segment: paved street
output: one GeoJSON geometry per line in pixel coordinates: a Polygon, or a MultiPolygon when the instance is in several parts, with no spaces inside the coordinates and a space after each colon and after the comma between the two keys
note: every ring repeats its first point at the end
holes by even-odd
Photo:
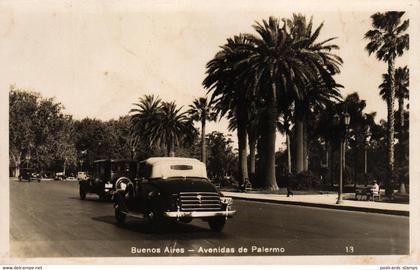
{"type": "Polygon", "coordinates": [[[85,201],[81,201],[78,196],[78,182],[45,181],[40,183],[10,181],[10,227],[11,255],[19,257],[102,256],[154,256],[259,255],[336,255],[355,254],[372,255],[407,254],[409,250],[409,217],[310,207],[235,200],[234,204],[239,214],[228,221],[223,233],[215,233],[210,231],[207,224],[199,220],[186,224],[178,224],[158,230],[139,219],[129,219],[125,227],[117,227],[114,218],[112,203],[99,201],[92,195],[85,201]],[[248,253],[239,253],[241,247],[248,248],[248,253]],[[136,253],[132,254],[132,247],[136,247],[136,253]]]}

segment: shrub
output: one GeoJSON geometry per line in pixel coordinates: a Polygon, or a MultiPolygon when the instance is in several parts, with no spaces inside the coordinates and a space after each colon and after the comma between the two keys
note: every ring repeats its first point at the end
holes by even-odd
{"type": "Polygon", "coordinates": [[[322,181],[320,177],[313,174],[309,172],[304,172],[293,175],[289,175],[289,184],[292,190],[305,190],[318,189],[322,187],[322,181]]]}

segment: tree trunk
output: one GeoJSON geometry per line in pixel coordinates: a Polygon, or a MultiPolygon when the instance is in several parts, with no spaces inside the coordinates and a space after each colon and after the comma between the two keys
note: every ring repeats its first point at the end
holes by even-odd
{"type": "Polygon", "coordinates": [[[251,132],[248,132],[249,146],[250,151],[249,156],[249,172],[250,178],[253,184],[254,184],[255,177],[256,173],[256,140],[255,136],[251,135],[251,132]]]}
{"type": "Polygon", "coordinates": [[[329,166],[329,156],[330,144],[326,142],[326,151],[325,155],[326,163],[326,167],[328,170],[329,166]]]}
{"type": "Polygon", "coordinates": [[[242,116],[240,111],[238,111],[237,114],[237,131],[238,141],[239,163],[239,177],[240,177],[239,181],[241,185],[243,183],[245,179],[249,179],[248,173],[247,158],[247,140],[246,123],[246,119],[243,115],[242,116]]]}
{"type": "Polygon", "coordinates": [[[309,170],[308,157],[309,154],[308,149],[308,135],[307,124],[308,126],[307,119],[307,118],[304,114],[303,119],[303,132],[302,136],[303,148],[303,171],[307,171],[309,170]]]}
{"type": "Polygon", "coordinates": [[[296,145],[296,173],[300,173],[305,170],[304,169],[304,152],[303,147],[304,149],[303,134],[304,130],[303,132],[304,127],[303,120],[299,115],[299,113],[297,113],[296,118],[296,145]]]}
{"type": "Polygon", "coordinates": [[[388,61],[388,73],[390,80],[390,87],[389,92],[387,96],[387,116],[388,120],[387,127],[387,170],[387,175],[385,184],[386,194],[388,196],[392,195],[392,185],[391,185],[394,180],[394,137],[394,105],[395,93],[394,70],[394,62],[392,59],[388,61]]]}
{"type": "Polygon", "coordinates": [[[290,138],[289,131],[286,131],[286,136],[287,152],[287,160],[288,172],[289,176],[292,172],[291,155],[291,151],[290,146],[291,146],[290,142],[290,138]]]}
{"type": "Polygon", "coordinates": [[[356,190],[357,183],[357,179],[358,163],[359,147],[357,144],[355,147],[355,151],[354,166],[353,175],[354,189],[356,190]]]}
{"type": "Polygon", "coordinates": [[[265,129],[263,133],[262,140],[265,140],[265,149],[264,153],[265,161],[262,167],[264,178],[264,187],[270,190],[279,190],[276,180],[275,169],[275,152],[276,132],[277,110],[276,98],[277,92],[275,83],[272,83],[272,95],[267,107],[266,114],[265,125],[265,129]]]}
{"type": "MultiPolygon", "coordinates": [[[[398,100],[399,123],[398,137],[399,143],[399,152],[398,156],[400,164],[402,164],[403,160],[404,160],[403,149],[404,148],[402,144],[404,136],[404,99],[400,97],[398,100]]],[[[406,189],[404,181],[400,178],[400,185],[399,192],[403,194],[405,194],[406,193],[406,189]]]]}
{"type": "Polygon", "coordinates": [[[206,141],[205,134],[206,124],[206,120],[204,117],[201,121],[202,126],[201,139],[201,159],[204,164],[206,164],[206,141]]]}
{"type": "Polygon", "coordinates": [[[403,132],[404,122],[405,121],[404,116],[404,100],[403,98],[399,98],[398,100],[399,116],[400,124],[399,129],[400,127],[399,134],[400,134],[399,138],[401,141],[401,133],[403,132]]]}
{"type": "Polygon", "coordinates": [[[175,147],[174,138],[171,137],[167,145],[167,150],[169,158],[170,157],[175,157],[175,147]]]}
{"type": "Polygon", "coordinates": [[[330,167],[330,179],[331,187],[335,186],[334,185],[334,175],[335,177],[334,170],[334,164],[335,166],[334,159],[335,161],[334,156],[334,145],[330,145],[331,152],[330,167]]]}

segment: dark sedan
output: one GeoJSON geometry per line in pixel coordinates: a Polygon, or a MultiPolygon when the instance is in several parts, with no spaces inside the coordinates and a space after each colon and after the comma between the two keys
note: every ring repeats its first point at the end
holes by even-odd
{"type": "Polygon", "coordinates": [[[232,217],[236,211],[232,210],[232,199],[223,196],[207,178],[206,168],[204,164],[196,159],[182,158],[149,158],[138,165],[138,176],[134,182],[127,179],[122,179],[116,183],[115,205],[115,214],[116,218],[119,223],[124,223],[126,216],[146,218],[153,222],[158,222],[170,219],[188,223],[194,218],[199,218],[209,223],[210,228],[214,231],[222,231],[227,218],[232,217]]]}

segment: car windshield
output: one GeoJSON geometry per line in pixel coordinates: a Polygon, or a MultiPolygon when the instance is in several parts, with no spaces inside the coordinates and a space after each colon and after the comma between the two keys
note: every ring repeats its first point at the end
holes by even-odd
{"type": "Polygon", "coordinates": [[[129,172],[130,170],[130,164],[128,163],[112,163],[111,168],[112,171],[115,172],[129,172]]]}
{"type": "Polygon", "coordinates": [[[172,177],[168,177],[162,180],[169,180],[167,181],[174,180],[201,180],[208,181],[208,179],[203,177],[197,176],[185,176],[187,177],[179,176],[170,176],[172,177]]]}

